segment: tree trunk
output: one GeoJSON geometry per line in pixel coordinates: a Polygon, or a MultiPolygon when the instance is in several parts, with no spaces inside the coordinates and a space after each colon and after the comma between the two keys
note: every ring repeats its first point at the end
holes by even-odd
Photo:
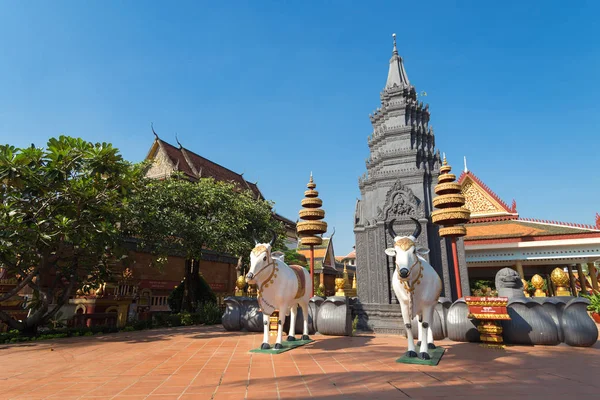
{"type": "Polygon", "coordinates": [[[200,280],[199,275],[199,267],[200,265],[199,260],[189,259],[186,262],[186,272],[184,284],[184,291],[181,309],[182,312],[195,312],[197,307],[196,301],[197,303],[198,294],[197,292],[200,280]]]}

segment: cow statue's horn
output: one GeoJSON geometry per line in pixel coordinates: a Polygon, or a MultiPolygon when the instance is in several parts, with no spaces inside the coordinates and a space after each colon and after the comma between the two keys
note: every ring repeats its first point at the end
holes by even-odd
{"type": "Polygon", "coordinates": [[[253,240],[254,240],[256,246],[259,243],[256,237],[256,232],[257,231],[253,230],[252,235],[253,240]]]}
{"type": "Polygon", "coordinates": [[[389,221],[387,226],[388,232],[392,238],[394,241],[396,237],[397,236],[393,228],[393,224],[395,220],[396,219],[393,219],[389,221]]]}
{"type": "Polygon", "coordinates": [[[417,219],[410,217],[410,219],[411,219],[415,222],[416,226],[415,230],[411,236],[411,238],[414,242],[417,239],[421,232],[421,225],[418,221],[417,219]]]}
{"type": "Polygon", "coordinates": [[[274,245],[276,240],[277,236],[274,230],[270,230],[270,231],[272,234],[272,239],[270,243],[271,247],[274,245]]]}

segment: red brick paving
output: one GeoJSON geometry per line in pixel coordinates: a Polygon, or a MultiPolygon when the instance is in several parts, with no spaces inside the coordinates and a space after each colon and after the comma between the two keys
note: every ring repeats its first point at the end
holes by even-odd
{"type": "Polygon", "coordinates": [[[217,400],[232,399],[480,399],[600,399],[600,343],[591,348],[575,348],[564,345],[552,347],[509,347],[505,350],[484,349],[476,344],[438,342],[448,350],[437,367],[400,364],[394,363],[406,347],[405,339],[397,336],[379,335],[344,337],[313,336],[313,343],[279,355],[252,354],[247,351],[260,346],[262,334],[225,332],[220,326],[212,327],[189,327],[57,340],[15,345],[0,345],[0,400],[17,399],[62,399],[66,400],[143,399],[217,400]]]}

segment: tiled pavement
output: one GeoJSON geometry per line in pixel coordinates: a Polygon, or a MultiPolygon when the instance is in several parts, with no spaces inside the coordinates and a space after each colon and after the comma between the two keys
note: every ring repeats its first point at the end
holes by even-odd
{"type": "Polygon", "coordinates": [[[247,351],[260,346],[261,334],[225,332],[220,326],[212,327],[189,327],[57,340],[17,345],[0,345],[0,399],[130,399],[278,399],[301,398],[338,399],[569,399],[600,399],[600,343],[591,348],[574,348],[563,345],[552,347],[510,347],[505,350],[486,349],[474,344],[438,342],[448,350],[437,367],[398,364],[394,361],[405,350],[406,342],[402,337],[382,335],[342,337],[313,336],[313,343],[279,355],[253,354],[247,351]]]}

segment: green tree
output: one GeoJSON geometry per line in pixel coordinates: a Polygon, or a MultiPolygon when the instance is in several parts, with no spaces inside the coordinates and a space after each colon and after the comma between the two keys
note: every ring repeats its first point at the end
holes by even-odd
{"type": "Polygon", "coordinates": [[[273,218],[271,202],[256,199],[250,190],[242,190],[234,184],[217,181],[211,178],[203,178],[193,182],[186,179],[178,173],[169,179],[152,181],[146,185],[145,189],[132,197],[130,205],[132,213],[129,225],[133,232],[137,233],[143,247],[165,262],[169,254],[178,254],[186,258],[185,275],[181,310],[192,312],[198,307],[197,300],[201,295],[197,292],[201,286],[199,273],[203,250],[208,249],[237,256],[247,256],[254,245],[253,232],[263,241],[270,241],[270,230],[276,231],[280,244],[283,239],[283,226],[273,218]]]}
{"type": "Polygon", "coordinates": [[[27,286],[33,288],[36,300],[28,317],[23,321],[17,321],[0,309],[0,320],[12,328],[34,334],[38,327],[51,321],[75,290],[84,286],[95,288],[110,276],[110,266],[126,254],[121,245],[120,223],[127,212],[127,198],[142,181],[143,169],[126,162],[115,148],[106,143],[93,144],[77,138],[61,136],[48,140],[47,149],[33,147],[19,149],[9,145],[0,145],[0,264],[8,276],[17,276],[18,284],[14,289],[0,297],[0,301],[8,299],[27,286]]]}
{"type": "Polygon", "coordinates": [[[284,253],[284,258],[285,262],[289,265],[299,265],[308,268],[308,265],[306,257],[299,253],[298,253],[296,249],[286,249],[282,252],[284,253]]]}

